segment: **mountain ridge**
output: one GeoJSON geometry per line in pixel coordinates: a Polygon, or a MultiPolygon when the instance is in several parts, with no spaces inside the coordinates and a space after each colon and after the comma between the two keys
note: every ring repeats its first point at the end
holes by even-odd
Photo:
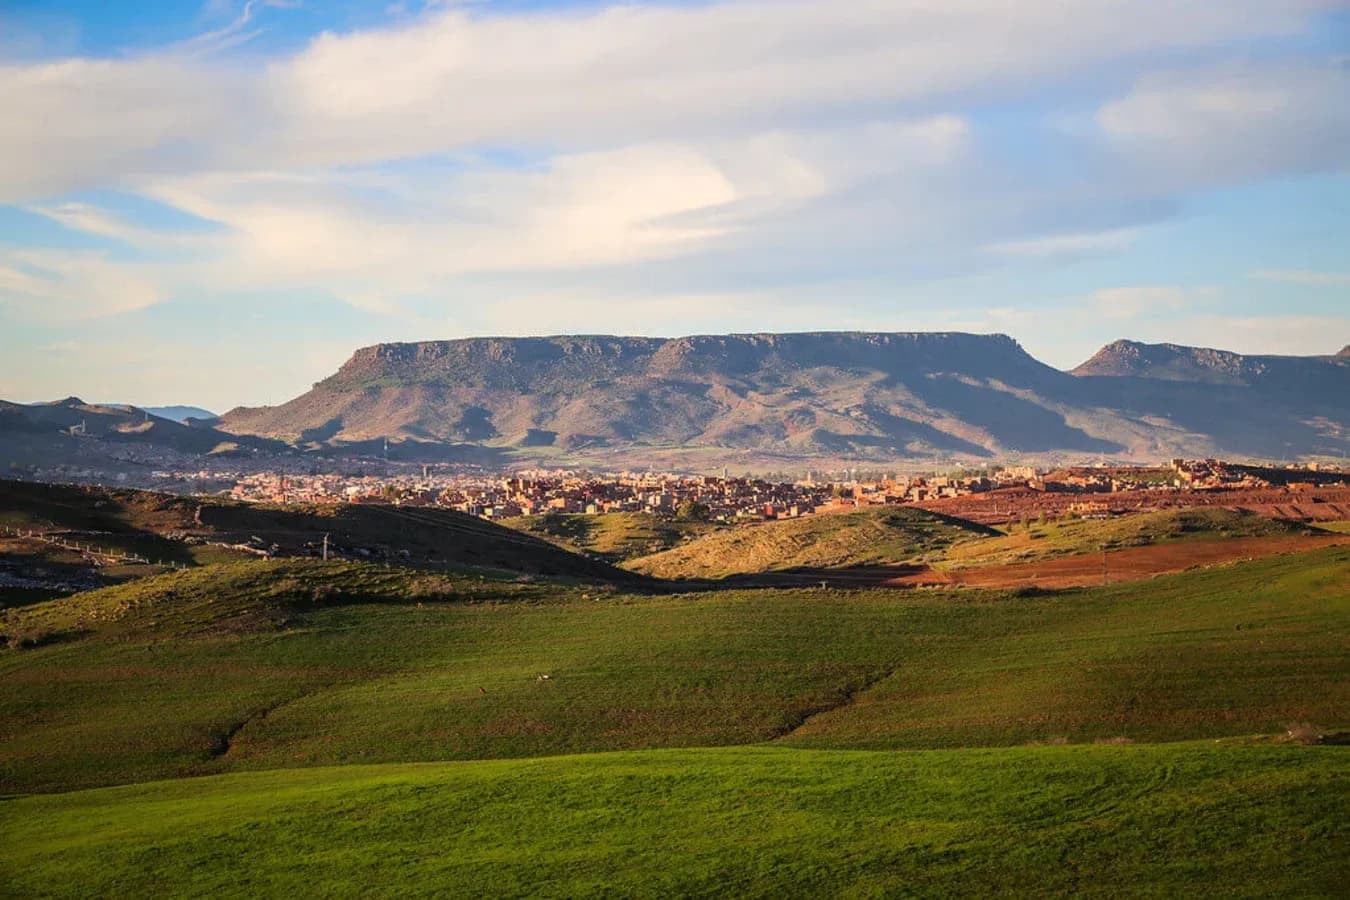
{"type": "Polygon", "coordinates": [[[1009,336],[951,332],[803,332],[694,335],[672,338],[600,335],[474,338],[370,345],[359,349],[335,372],[298,397],[276,407],[237,408],[224,414],[218,427],[227,432],[278,439],[306,448],[339,448],[387,438],[415,445],[487,446],[540,457],[641,448],[712,448],[800,457],[838,456],[864,459],[965,458],[1064,453],[1156,458],[1177,453],[1262,455],[1337,454],[1350,446],[1350,356],[1248,357],[1226,351],[1117,340],[1068,373],[1039,362],[1009,336]]]}

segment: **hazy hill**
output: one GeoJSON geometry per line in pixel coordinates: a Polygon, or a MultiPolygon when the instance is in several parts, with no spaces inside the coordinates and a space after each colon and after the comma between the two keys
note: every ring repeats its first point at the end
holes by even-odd
{"type": "Polygon", "coordinates": [[[489,338],[369,346],[360,350],[334,374],[303,395],[277,407],[238,408],[224,415],[221,429],[282,439],[304,446],[351,446],[387,437],[424,446],[480,445],[540,456],[605,448],[727,448],[802,457],[898,458],[1054,454],[1133,456],[1218,453],[1261,456],[1331,453],[1350,447],[1350,357],[1247,357],[1215,351],[1116,343],[1070,374],[1038,362],[1007,336],[954,333],[807,333],[696,336],[673,339],[600,336],[489,338]]]}
{"type": "Polygon", "coordinates": [[[188,419],[194,419],[208,422],[217,418],[216,414],[208,410],[199,407],[184,405],[171,405],[169,406],[155,406],[143,407],[146,411],[153,415],[186,424],[188,419]]]}
{"type": "Polygon", "coordinates": [[[218,454],[255,451],[268,452],[290,451],[282,442],[262,437],[226,433],[216,429],[210,422],[196,420],[178,421],[158,415],[150,410],[127,405],[87,403],[76,396],[48,403],[20,404],[0,400],[0,443],[13,440],[13,446],[3,448],[11,458],[45,462],[94,442],[104,446],[119,444],[138,444],[191,455],[218,454]]]}

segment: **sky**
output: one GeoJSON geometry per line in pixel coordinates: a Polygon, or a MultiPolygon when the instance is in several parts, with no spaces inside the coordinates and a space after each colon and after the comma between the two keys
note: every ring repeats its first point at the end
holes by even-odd
{"type": "Polygon", "coordinates": [[[252,0],[0,0],[0,398],[28,402],[78,395],[88,400],[229,407],[281,403],[330,373],[358,347],[384,341],[562,333],[670,335],[747,331],[946,330],[1008,333],[1043,362],[1069,369],[1115,338],[1162,341],[1255,353],[1331,354],[1350,342],[1350,3],[1342,0],[718,0],[668,2],[252,0]]]}

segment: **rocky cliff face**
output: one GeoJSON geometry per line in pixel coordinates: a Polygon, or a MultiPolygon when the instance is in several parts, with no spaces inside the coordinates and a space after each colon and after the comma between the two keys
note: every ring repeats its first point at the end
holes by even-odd
{"type": "Polygon", "coordinates": [[[224,430],[280,438],[307,446],[389,439],[568,451],[600,447],[703,447],[740,448],[799,456],[840,455],[868,458],[986,456],[1060,452],[1150,456],[1182,452],[1266,454],[1294,443],[1302,453],[1337,452],[1344,444],[1350,361],[1334,358],[1248,357],[1216,350],[1116,342],[1069,374],[1039,363],[1008,336],[953,333],[807,333],[692,336],[672,339],[604,336],[469,339],[366,347],[304,395],[278,407],[233,410],[222,419],[224,430]]]}

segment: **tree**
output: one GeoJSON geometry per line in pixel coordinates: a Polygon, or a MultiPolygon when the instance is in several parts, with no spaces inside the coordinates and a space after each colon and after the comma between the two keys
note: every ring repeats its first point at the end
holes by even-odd
{"type": "Polygon", "coordinates": [[[691,499],[683,502],[678,508],[676,514],[677,518],[686,521],[707,521],[711,514],[708,506],[691,499]]]}

